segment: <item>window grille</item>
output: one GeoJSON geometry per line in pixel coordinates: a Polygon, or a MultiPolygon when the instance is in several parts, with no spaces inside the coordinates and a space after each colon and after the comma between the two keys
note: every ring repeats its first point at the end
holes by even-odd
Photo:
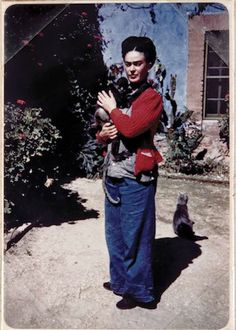
{"type": "Polygon", "coordinates": [[[204,118],[213,119],[217,119],[220,115],[225,113],[227,108],[226,106],[225,97],[229,92],[229,76],[228,53],[228,31],[210,31],[205,33],[205,57],[204,98],[204,118]]]}

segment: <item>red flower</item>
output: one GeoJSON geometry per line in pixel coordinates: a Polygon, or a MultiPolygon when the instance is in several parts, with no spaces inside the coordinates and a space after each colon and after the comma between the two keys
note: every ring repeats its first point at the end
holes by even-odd
{"type": "Polygon", "coordinates": [[[26,138],[26,137],[25,133],[19,133],[18,136],[20,140],[25,140],[26,138]]]}
{"type": "Polygon", "coordinates": [[[92,44],[88,43],[90,44],[87,44],[87,48],[91,48],[90,49],[92,48],[92,44]]]}
{"type": "Polygon", "coordinates": [[[87,17],[88,15],[88,13],[84,11],[81,13],[82,16],[87,17]]]}
{"type": "Polygon", "coordinates": [[[17,99],[16,102],[17,104],[21,105],[25,105],[26,103],[26,101],[21,99],[17,99]]]}
{"type": "Polygon", "coordinates": [[[103,40],[103,37],[99,35],[94,35],[94,39],[99,40],[103,40]]]}

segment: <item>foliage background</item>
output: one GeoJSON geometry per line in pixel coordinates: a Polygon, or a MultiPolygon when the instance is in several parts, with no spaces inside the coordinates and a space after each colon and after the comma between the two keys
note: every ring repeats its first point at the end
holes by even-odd
{"type": "Polygon", "coordinates": [[[102,163],[101,148],[96,143],[90,128],[96,103],[97,92],[106,81],[107,69],[104,63],[102,54],[103,42],[99,29],[98,18],[98,8],[94,5],[79,5],[75,6],[61,5],[13,5],[6,10],[5,17],[5,46],[6,50],[5,67],[5,87],[4,92],[5,118],[5,210],[7,214],[5,223],[8,227],[33,215],[29,208],[29,196],[34,196],[35,201],[31,201],[31,206],[46,202],[50,193],[56,198],[65,193],[59,188],[61,183],[68,181],[77,176],[82,176],[97,172],[102,163]],[[28,119],[32,114],[37,117],[28,119]],[[35,122],[39,130],[36,132],[35,122]]]}

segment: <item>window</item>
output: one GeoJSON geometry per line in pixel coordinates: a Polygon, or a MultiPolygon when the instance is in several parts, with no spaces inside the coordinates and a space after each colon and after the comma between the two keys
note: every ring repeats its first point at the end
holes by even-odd
{"type": "Polygon", "coordinates": [[[226,106],[225,97],[229,92],[229,77],[228,54],[228,31],[210,31],[206,32],[205,39],[205,68],[204,91],[204,118],[216,118],[225,113],[227,108],[226,106]]]}

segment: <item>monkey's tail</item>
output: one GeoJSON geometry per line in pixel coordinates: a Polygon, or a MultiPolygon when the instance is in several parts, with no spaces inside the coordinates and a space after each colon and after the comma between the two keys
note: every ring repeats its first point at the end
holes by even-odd
{"type": "Polygon", "coordinates": [[[115,199],[111,196],[107,188],[106,184],[107,170],[109,162],[109,158],[110,156],[111,155],[107,154],[105,160],[104,159],[103,169],[102,184],[105,195],[107,197],[108,201],[115,205],[117,205],[120,203],[120,199],[118,196],[117,199],[115,199]]]}
{"type": "Polygon", "coordinates": [[[102,183],[104,192],[106,196],[109,201],[110,202],[115,205],[117,205],[120,203],[120,199],[118,196],[117,199],[114,199],[110,194],[106,186],[105,181],[103,178],[102,183]]]}

